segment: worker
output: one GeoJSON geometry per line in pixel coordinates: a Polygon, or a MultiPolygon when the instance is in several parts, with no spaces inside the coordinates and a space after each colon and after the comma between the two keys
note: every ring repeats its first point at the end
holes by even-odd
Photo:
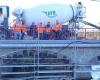
{"type": "Polygon", "coordinates": [[[45,28],[42,23],[41,21],[37,27],[38,39],[41,39],[39,40],[44,39],[44,34],[45,28]]]}
{"type": "Polygon", "coordinates": [[[1,9],[0,12],[0,25],[2,25],[4,20],[4,14],[3,16],[1,9]]]}
{"type": "Polygon", "coordinates": [[[24,36],[27,35],[27,29],[25,24],[22,20],[21,28],[20,26],[21,30],[21,39],[24,39],[24,36]]]}
{"type": "Polygon", "coordinates": [[[62,30],[62,26],[57,20],[56,23],[53,28],[55,35],[55,39],[59,40],[61,36],[60,35],[62,30]]]}
{"type": "Polygon", "coordinates": [[[15,21],[12,27],[12,29],[14,33],[15,39],[21,39],[21,31],[20,24],[16,21],[15,21]]]}
{"type": "Polygon", "coordinates": [[[0,16],[2,16],[3,15],[1,10],[0,12],[0,16]]]}
{"type": "Polygon", "coordinates": [[[34,40],[37,36],[36,27],[36,25],[33,21],[30,27],[29,34],[31,37],[32,35],[34,40]]]}
{"type": "Polygon", "coordinates": [[[50,39],[50,34],[52,30],[51,25],[51,24],[52,23],[48,22],[45,28],[45,35],[44,33],[45,37],[46,40],[50,39]]]}

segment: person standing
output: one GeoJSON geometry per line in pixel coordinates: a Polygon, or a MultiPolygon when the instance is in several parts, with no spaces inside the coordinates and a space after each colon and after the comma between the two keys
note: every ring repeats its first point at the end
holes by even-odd
{"type": "Polygon", "coordinates": [[[45,39],[48,40],[49,40],[51,31],[52,31],[51,27],[51,23],[49,22],[48,22],[45,29],[45,39]]]}
{"type": "Polygon", "coordinates": [[[21,39],[21,30],[20,25],[16,20],[14,24],[13,23],[12,29],[14,33],[15,39],[21,39]]]}
{"type": "Polygon", "coordinates": [[[25,34],[27,34],[27,29],[25,24],[22,20],[21,29],[21,39],[24,39],[25,34]]]}
{"type": "Polygon", "coordinates": [[[60,40],[60,35],[62,30],[62,26],[57,20],[56,23],[53,28],[54,29],[55,37],[57,40],[60,40]]]}
{"type": "Polygon", "coordinates": [[[41,40],[45,39],[44,38],[44,34],[45,28],[42,23],[41,21],[37,27],[38,38],[41,40]]]}
{"type": "Polygon", "coordinates": [[[37,36],[36,27],[36,26],[34,22],[32,22],[32,25],[30,27],[29,33],[31,37],[32,35],[34,40],[37,36]]]}
{"type": "Polygon", "coordinates": [[[2,9],[0,9],[0,24],[1,26],[4,22],[4,16],[2,12],[2,9]]]}

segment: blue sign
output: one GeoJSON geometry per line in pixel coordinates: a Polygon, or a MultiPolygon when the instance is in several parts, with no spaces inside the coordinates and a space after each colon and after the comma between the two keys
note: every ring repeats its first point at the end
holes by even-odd
{"type": "Polygon", "coordinates": [[[43,11],[43,12],[47,17],[52,18],[56,17],[57,15],[55,10],[53,11],[43,11]]]}

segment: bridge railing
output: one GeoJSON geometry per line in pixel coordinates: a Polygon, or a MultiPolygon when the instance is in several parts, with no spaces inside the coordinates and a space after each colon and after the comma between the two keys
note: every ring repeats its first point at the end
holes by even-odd
{"type": "Polygon", "coordinates": [[[14,31],[10,29],[9,31],[11,32],[9,33],[8,34],[5,30],[1,31],[0,32],[0,39],[2,40],[6,39],[7,40],[100,40],[100,30],[99,29],[91,28],[81,28],[77,29],[69,28],[64,28],[60,31],[56,31],[52,29],[51,28],[51,32],[49,32],[43,31],[45,32],[40,32],[40,33],[33,29],[29,29],[29,27],[26,32],[14,32],[14,31]]]}

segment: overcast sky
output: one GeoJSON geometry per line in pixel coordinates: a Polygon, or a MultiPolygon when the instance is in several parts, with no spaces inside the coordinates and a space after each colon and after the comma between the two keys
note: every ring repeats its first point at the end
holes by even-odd
{"type": "Polygon", "coordinates": [[[100,2],[98,2],[87,0],[0,0],[0,5],[6,5],[10,6],[10,10],[12,11],[13,9],[17,7],[28,8],[42,4],[58,3],[69,4],[74,4],[78,2],[79,1],[83,2],[84,6],[86,6],[86,20],[91,22],[98,23],[100,22],[100,9],[99,11],[100,7],[100,2]]]}

